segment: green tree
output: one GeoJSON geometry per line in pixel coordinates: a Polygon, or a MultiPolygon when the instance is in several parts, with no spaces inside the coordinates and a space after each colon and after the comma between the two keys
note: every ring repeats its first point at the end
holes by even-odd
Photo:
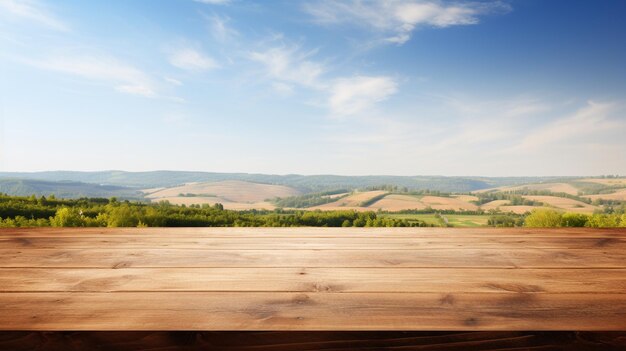
{"type": "Polygon", "coordinates": [[[85,226],[85,221],[84,223],[83,217],[79,209],[66,207],[62,207],[57,210],[55,216],[50,218],[50,222],[51,226],[56,227],[80,227],[85,226]]]}
{"type": "Polygon", "coordinates": [[[138,218],[136,211],[129,205],[125,203],[119,204],[112,203],[107,205],[108,213],[108,220],[107,227],[135,227],[139,224],[140,218],[138,218]]]}
{"type": "Polygon", "coordinates": [[[525,219],[524,225],[527,227],[538,227],[542,228],[553,227],[560,227],[562,222],[562,217],[561,213],[551,209],[534,209],[525,219]]]}

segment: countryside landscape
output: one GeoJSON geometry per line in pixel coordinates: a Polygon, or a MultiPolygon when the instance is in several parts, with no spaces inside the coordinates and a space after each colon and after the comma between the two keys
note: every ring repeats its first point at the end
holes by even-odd
{"type": "Polygon", "coordinates": [[[0,0],[0,351],[160,350],[215,351],[626,351],[626,0],[0,0]]]}
{"type": "Polygon", "coordinates": [[[541,177],[515,178],[449,177],[323,176],[198,173],[169,171],[140,173],[124,172],[58,172],[23,174],[0,174],[0,193],[4,193],[0,215],[3,226],[54,225],[97,226],[162,226],[167,224],[217,226],[231,225],[246,226],[439,226],[445,227],[516,226],[626,226],[626,178],[615,175],[591,177],[541,177]],[[204,210],[232,213],[230,221],[183,221],[187,217],[191,218],[204,210]],[[181,221],[156,220],[145,213],[150,208],[181,213],[181,221]],[[110,207],[129,206],[127,211],[96,209],[104,204],[110,207]],[[67,216],[76,216],[74,222],[53,220],[68,211],[67,216]],[[50,208],[42,213],[28,210],[29,204],[50,208]],[[540,218],[540,222],[526,221],[530,214],[540,218]],[[103,215],[129,218],[104,219],[103,215]],[[320,220],[303,220],[302,216],[320,220]],[[235,221],[240,216],[248,219],[235,221]]]}

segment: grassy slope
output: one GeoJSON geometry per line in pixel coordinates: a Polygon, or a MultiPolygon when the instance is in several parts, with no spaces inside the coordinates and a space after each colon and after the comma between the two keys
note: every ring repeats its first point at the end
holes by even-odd
{"type": "MultiPolygon", "coordinates": [[[[490,215],[444,215],[448,220],[449,224],[456,227],[477,227],[486,225],[490,215]]],[[[433,214],[384,214],[381,216],[398,219],[417,220],[438,226],[441,225],[441,220],[433,214]]]]}

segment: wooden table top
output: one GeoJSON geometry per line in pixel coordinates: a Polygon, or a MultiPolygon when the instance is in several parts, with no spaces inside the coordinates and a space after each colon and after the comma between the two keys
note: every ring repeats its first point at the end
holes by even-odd
{"type": "Polygon", "coordinates": [[[325,228],[41,228],[39,229],[0,229],[0,330],[376,330],[626,330],[626,229],[571,229],[325,228]]]}

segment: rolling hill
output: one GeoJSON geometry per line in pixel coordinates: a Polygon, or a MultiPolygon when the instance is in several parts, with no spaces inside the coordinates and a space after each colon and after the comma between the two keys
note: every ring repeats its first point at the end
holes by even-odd
{"type": "Polygon", "coordinates": [[[284,185],[297,189],[302,192],[312,192],[347,188],[352,189],[360,189],[388,184],[407,188],[411,190],[430,190],[450,192],[467,192],[476,190],[521,184],[532,183],[557,179],[556,177],[456,177],[434,176],[401,176],[379,175],[357,176],[323,175],[299,175],[295,174],[285,175],[234,173],[198,172],[182,171],[161,171],[139,172],[111,171],[85,172],[69,171],[50,171],[46,172],[0,172],[0,179],[7,178],[33,179],[51,181],[62,181],[66,180],[89,183],[129,187],[150,188],[178,186],[189,183],[235,180],[257,183],[284,185]]]}
{"type": "Polygon", "coordinates": [[[35,195],[38,196],[48,196],[53,194],[57,197],[62,198],[101,197],[105,198],[116,197],[123,199],[142,199],[144,195],[137,189],[118,186],[93,184],[73,181],[47,181],[28,179],[0,179],[0,193],[5,193],[10,195],[25,196],[35,195]]]}
{"type": "Polygon", "coordinates": [[[504,186],[495,188],[483,189],[474,192],[481,193],[487,192],[510,191],[530,190],[541,191],[560,192],[573,195],[577,195],[581,190],[573,185],[569,183],[559,182],[554,183],[544,183],[526,184],[514,186],[504,186]]]}
{"type": "Polygon", "coordinates": [[[280,197],[284,197],[300,195],[300,191],[286,186],[256,183],[234,180],[224,181],[196,183],[191,183],[180,186],[166,188],[148,189],[144,190],[145,197],[153,202],[163,201],[166,200],[173,204],[207,204],[222,203],[226,209],[272,209],[276,207],[265,200],[280,197]]]}
{"type": "Polygon", "coordinates": [[[0,173],[0,192],[12,195],[51,195],[70,198],[89,197],[112,197],[153,202],[168,201],[173,204],[188,205],[222,203],[226,209],[243,210],[253,209],[296,208],[310,210],[398,211],[431,209],[441,211],[481,211],[498,210],[505,212],[525,213],[539,206],[546,206],[569,212],[591,213],[607,206],[621,205],[626,199],[626,178],[494,178],[373,176],[333,176],[269,175],[234,173],[183,172],[167,171],[145,172],[111,172],[46,172],[22,174],[31,177],[46,177],[56,179],[77,178],[104,182],[96,183],[73,180],[43,180],[31,178],[1,178],[8,173],[0,173]],[[470,189],[476,187],[484,187],[477,190],[454,190],[442,191],[436,189],[470,189]],[[429,192],[414,189],[433,185],[429,192]],[[191,179],[210,179],[203,181],[186,181],[191,179]],[[317,193],[314,189],[328,189],[317,193]],[[130,187],[131,183],[142,187],[130,187]],[[518,198],[511,203],[512,196],[518,198]],[[523,179],[528,183],[519,184],[523,179]]]}

